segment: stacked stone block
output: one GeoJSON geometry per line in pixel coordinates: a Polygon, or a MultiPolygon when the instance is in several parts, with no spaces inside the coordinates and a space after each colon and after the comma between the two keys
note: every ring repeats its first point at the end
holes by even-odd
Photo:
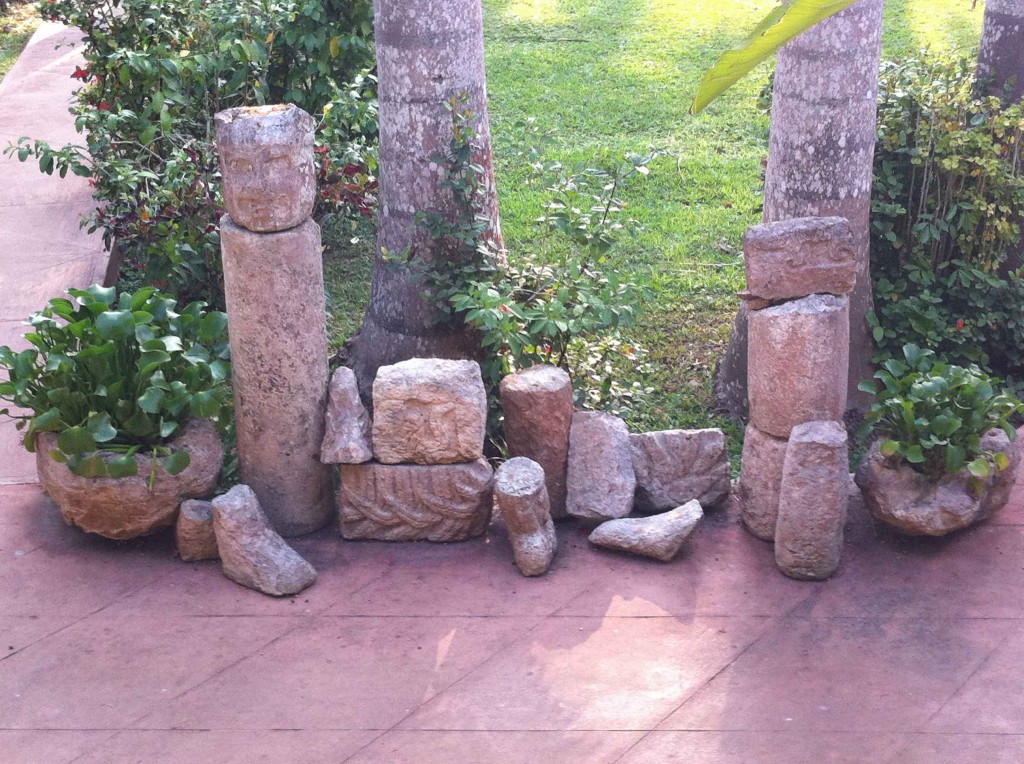
{"type": "Polygon", "coordinates": [[[782,572],[797,578],[827,578],[838,566],[846,508],[846,461],[846,435],[841,423],[845,412],[849,355],[849,296],[857,278],[852,234],[845,218],[800,218],[749,228],[744,241],[748,289],[741,295],[750,309],[748,364],[750,410],[738,493],[744,524],[756,537],[776,542],[776,560],[782,572]],[[812,491],[813,481],[800,482],[810,474],[830,483],[812,491]]]}

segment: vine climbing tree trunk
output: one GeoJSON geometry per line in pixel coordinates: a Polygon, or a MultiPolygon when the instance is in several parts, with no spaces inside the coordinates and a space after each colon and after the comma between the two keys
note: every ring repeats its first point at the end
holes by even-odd
{"type": "Polygon", "coordinates": [[[350,360],[365,398],[380,366],[416,357],[475,358],[480,352],[478,336],[460,326],[443,323],[437,306],[424,297],[421,265],[448,256],[446,243],[434,240],[416,221],[416,213],[437,212],[455,220],[458,215],[451,192],[443,187],[444,168],[431,159],[447,152],[454,133],[449,102],[462,98],[475,117],[473,127],[477,135],[474,161],[484,169],[486,180],[481,211],[490,221],[486,238],[500,251],[501,239],[487,113],[481,0],[375,0],[375,27],[380,103],[380,209],[377,256],[369,303],[360,330],[352,342],[350,360]]]}
{"type": "Polygon", "coordinates": [[[977,74],[979,82],[986,86],[989,94],[1002,96],[1008,86],[1012,103],[1024,99],[1024,0],[986,0],[983,29],[979,52],[977,74]]]}
{"type": "MultiPolygon", "coordinates": [[[[856,390],[860,382],[871,377],[872,338],[866,317],[872,306],[869,252],[869,223],[873,160],[876,137],[877,91],[881,46],[883,0],[860,0],[843,11],[823,21],[779,50],[773,93],[770,146],[764,193],[764,223],[805,216],[840,216],[848,219],[854,235],[858,266],[857,285],[850,299],[850,341],[849,406],[864,406],[864,395],[856,390]]],[[[734,417],[747,418],[747,310],[741,304],[728,349],[719,366],[715,389],[720,407],[734,417]]]]}

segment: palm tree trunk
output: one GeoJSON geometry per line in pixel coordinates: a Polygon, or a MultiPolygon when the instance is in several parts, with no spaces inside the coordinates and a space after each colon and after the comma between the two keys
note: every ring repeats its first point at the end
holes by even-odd
{"type": "Polygon", "coordinates": [[[1010,102],[1016,102],[1024,98],[1024,0],[987,0],[985,9],[983,30],[979,52],[977,74],[979,82],[984,85],[990,94],[1002,96],[1009,85],[1010,102]]]}

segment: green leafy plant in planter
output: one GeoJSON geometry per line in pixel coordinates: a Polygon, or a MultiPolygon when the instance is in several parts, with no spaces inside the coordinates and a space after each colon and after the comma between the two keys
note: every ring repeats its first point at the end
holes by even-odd
{"type": "Polygon", "coordinates": [[[72,473],[84,477],[128,477],[138,474],[137,454],[152,454],[153,481],[158,462],[169,475],[179,474],[189,466],[189,453],[168,446],[192,418],[220,419],[222,426],[230,421],[230,354],[227,336],[227,316],[221,312],[205,312],[203,303],[193,302],[178,313],[175,300],[150,286],[129,294],[95,285],[85,290],[67,290],[72,299],[56,298],[28,320],[31,330],[24,336],[33,346],[20,352],[0,346],[0,366],[7,371],[8,380],[0,383],[0,399],[31,412],[23,415],[4,408],[0,413],[18,420],[18,427],[25,430],[24,445],[34,452],[39,432],[59,433],[51,458],[66,465],[72,473]],[[102,458],[101,450],[118,456],[102,458]]]}

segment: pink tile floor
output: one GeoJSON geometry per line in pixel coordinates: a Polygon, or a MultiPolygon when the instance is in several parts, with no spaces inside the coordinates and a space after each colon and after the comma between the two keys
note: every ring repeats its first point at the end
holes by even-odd
{"type": "Polygon", "coordinates": [[[875,527],[858,502],[852,505],[843,566],[831,581],[811,584],[788,580],[775,570],[770,546],[744,533],[732,508],[711,513],[678,559],[666,565],[589,548],[583,524],[562,525],[560,554],[546,578],[524,580],[513,567],[504,528],[496,522],[485,539],[453,545],[344,543],[332,529],[294,542],[322,573],[317,585],[295,598],[274,601],[226,580],[216,562],[184,563],[175,558],[170,534],[128,543],[107,542],[65,526],[38,486],[0,487],[0,762],[406,762],[420,764],[460,762],[654,762],[1018,762],[1024,759],[1024,489],[995,520],[946,540],[907,540],[875,527]]]}

